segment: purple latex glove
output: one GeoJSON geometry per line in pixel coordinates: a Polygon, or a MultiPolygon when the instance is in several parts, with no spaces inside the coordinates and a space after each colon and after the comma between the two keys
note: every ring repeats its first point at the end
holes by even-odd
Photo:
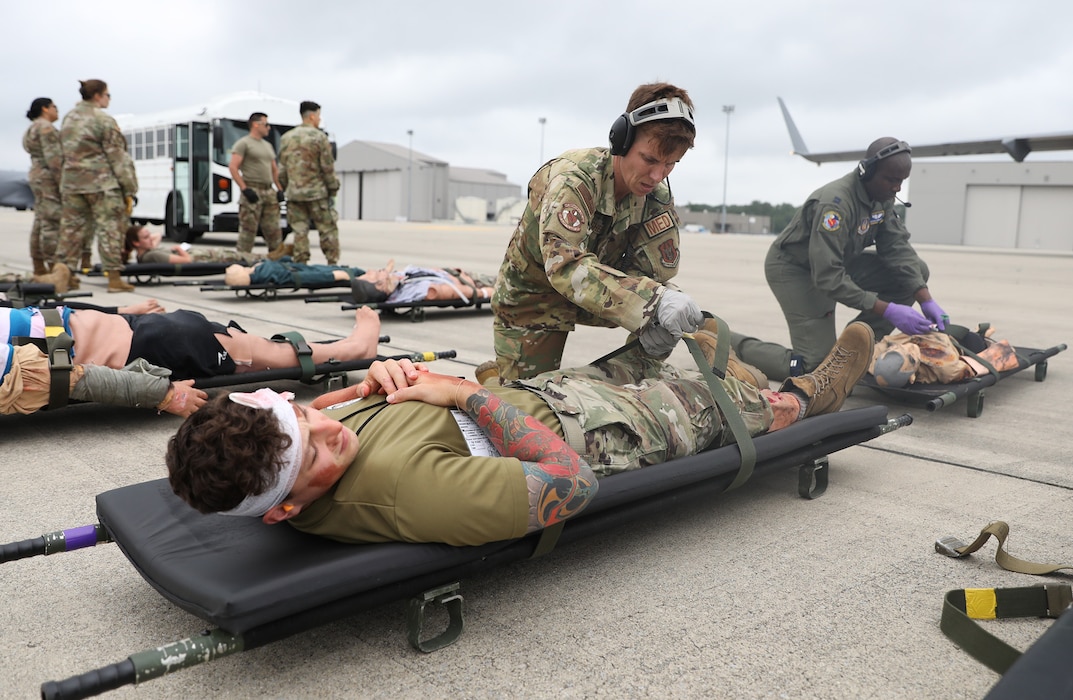
{"type": "Polygon", "coordinates": [[[931,329],[931,321],[913,308],[905,305],[889,303],[883,314],[884,318],[894,324],[896,328],[907,334],[914,335],[928,333],[931,329]]]}
{"type": "Polygon", "coordinates": [[[920,303],[921,311],[936,327],[939,331],[945,330],[947,320],[945,312],[932,298],[928,300],[920,303]]]}

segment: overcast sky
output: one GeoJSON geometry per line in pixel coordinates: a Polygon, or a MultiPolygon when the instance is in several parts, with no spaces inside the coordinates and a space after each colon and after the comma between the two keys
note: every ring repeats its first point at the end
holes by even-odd
{"type": "MultiPolygon", "coordinates": [[[[921,144],[962,139],[1059,132],[1073,130],[1073,3],[1068,0],[902,0],[894,4],[815,0],[610,2],[558,1],[327,0],[320,2],[57,0],[44,7],[33,2],[4,3],[5,39],[0,43],[5,99],[0,121],[0,169],[26,170],[29,158],[20,148],[27,107],[36,96],[51,97],[64,115],[78,100],[78,79],[99,78],[109,82],[112,115],[192,105],[229,92],[251,89],[294,100],[310,99],[322,103],[324,124],[341,146],[356,139],[408,144],[406,130],[413,129],[413,148],[457,166],[495,169],[523,187],[542,160],[570,148],[605,145],[608,128],[637,84],[664,79],[688,90],[696,106],[698,140],[670,177],[676,201],[720,204],[723,198],[727,127],[723,105],[735,105],[730,119],[727,200],[732,204],[755,200],[800,203],[812,189],[850,170],[852,163],[817,166],[789,155],[790,143],[775,97],[784,98],[811,151],[861,148],[885,134],[921,144]],[[546,118],[542,153],[540,117],[546,118]]],[[[1028,160],[1073,158],[1067,153],[1030,155],[1028,160]]]]}

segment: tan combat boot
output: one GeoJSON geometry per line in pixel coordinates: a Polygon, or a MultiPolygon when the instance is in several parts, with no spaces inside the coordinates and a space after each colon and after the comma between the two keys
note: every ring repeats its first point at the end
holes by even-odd
{"type": "Polygon", "coordinates": [[[107,290],[109,293],[122,292],[130,292],[134,291],[134,287],[122,280],[120,271],[117,270],[107,271],[107,275],[109,282],[107,290]]]}
{"type": "Polygon", "coordinates": [[[53,285],[56,293],[61,294],[66,293],[70,288],[71,273],[68,267],[63,263],[58,262],[53,265],[51,272],[44,274],[35,274],[32,278],[34,282],[53,285]]]}
{"type": "Polygon", "coordinates": [[[80,268],[84,273],[88,273],[92,268],[92,253],[83,252],[81,259],[81,266],[80,268]]]}
{"type": "Polygon", "coordinates": [[[39,258],[35,258],[32,260],[33,264],[33,276],[45,275],[50,271],[44,260],[39,258]]]}
{"type": "Polygon", "coordinates": [[[499,385],[499,372],[497,364],[495,360],[490,360],[482,363],[475,368],[475,376],[478,383],[482,385],[486,385],[491,382],[495,385],[499,385]]]}
{"type": "Polygon", "coordinates": [[[808,403],[804,417],[836,412],[840,409],[853,386],[865,373],[871,362],[875,344],[874,334],[870,326],[861,322],[853,322],[847,326],[839,337],[834,347],[820,365],[812,373],[786,379],[779,390],[784,391],[796,388],[806,395],[808,403]]]}
{"type": "Polygon", "coordinates": [[[285,243],[287,244],[282,244],[277,248],[271,251],[267,254],[267,258],[274,261],[286,256],[293,256],[294,247],[293,243],[285,243]]]}
{"type": "MultiPolygon", "coordinates": [[[[766,375],[759,369],[740,360],[734,350],[730,348],[726,371],[726,375],[753,386],[759,389],[769,389],[769,381],[766,375]]],[[[704,321],[700,330],[695,333],[694,337],[710,365],[714,362],[718,337],[718,325],[715,320],[709,318],[704,321]]]]}

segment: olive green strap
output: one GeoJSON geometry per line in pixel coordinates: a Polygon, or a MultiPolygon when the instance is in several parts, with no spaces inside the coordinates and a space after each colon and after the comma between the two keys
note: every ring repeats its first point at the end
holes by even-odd
{"type": "MultiPolygon", "coordinates": [[[[685,342],[709,388],[717,405],[733,435],[740,451],[741,461],[737,474],[726,490],[732,490],[742,485],[752,475],[756,462],[756,449],[748,430],[741,416],[738,406],[731,401],[721,382],[715,375],[696,340],[691,337],[684,337],[685,342]]],[[[729,345],[729,331],[724,333],[725,324],[721,324],[720,329],[718,346],[729,345]]]]}
{"type": "Polygon", "coordinates": [[[1003,674],[1021,656],[1021,652],[988,632],[974,620],[981,619],[996,619],[1016,617],[1057,617],[1073,603],[1073,588],[1067,584],[1050,584],[1041,586],[1010,588],[964,589],[951,590],[945,595],[940,627],[944,634],[971,656],[999,674],[1003,674]]]}
{"type": "Polygon", "coordinates": [[[1064,569],[1073,570],[1073,564],[1043,564],[1020,559],[1007,553],[1004,546],[1009,533],[1009,525],[1003,521],[994,521],[982,529],[976,540],[967,545],[955,536],[945,536],[935,542],[935,551],[953,558],[962,558],[977,551],[993,535],[998,542],[995,560],[1004,569],[1015,572],[1033,575],[1051,574],[1064,569]]]}
{"type": "Polygon", "coordinates": [[[303,381],[311,381],[315,374],[315,367],[312,357],[312,350],[302,335],[295,331],[289,331],[274,335],[270,339],[276,342],[287,342],[291,344],[295,351],[302,371],[302,375],[300,379],[303,381]]]}

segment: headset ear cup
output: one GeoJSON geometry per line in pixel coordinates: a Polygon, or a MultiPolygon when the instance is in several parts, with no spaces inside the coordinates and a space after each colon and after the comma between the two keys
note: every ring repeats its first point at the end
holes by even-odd
{"type": "Polygon", "coordinates": [[[870,159],[866,160],[860,160],[858,164],[858,176],[863,181],[868,181],[871,177],[872,173],[871,173],[873,164],[870,159]]]}
{"type": "Polygon", "coordinates": [[[628,152],[633,140],[633,128],[629,121],[627,114],[622,114],[612,124],[609,134],[610,150],[611,154],[620,156],[624,155],[628,152]]]}

